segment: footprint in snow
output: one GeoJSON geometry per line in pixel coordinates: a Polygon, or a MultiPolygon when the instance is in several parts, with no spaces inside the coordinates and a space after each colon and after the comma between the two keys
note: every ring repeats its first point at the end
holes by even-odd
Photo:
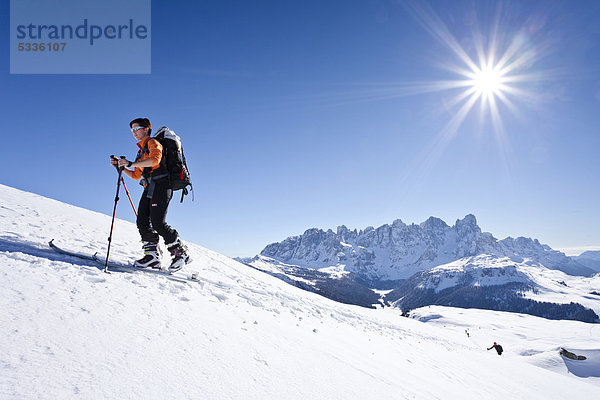
{"type": "Polygon", "coordinates": [[[228,300],[228,297],[226,295],[218,293],[213,293],[213,296],[219,300],[220,301],[224,302],[228,300]]]}
{"type": "Polygon", "coordinates": [[[106,281],[106,279],[101,277],[100,277],[89,276],[85,277],[85,280],[92,283],[105,283],[106,281]]]}

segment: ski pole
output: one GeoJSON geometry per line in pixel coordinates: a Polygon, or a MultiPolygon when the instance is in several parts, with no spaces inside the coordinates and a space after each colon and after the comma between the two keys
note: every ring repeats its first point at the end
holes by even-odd
{"type": "Polygon", "coordinates": [[[137,213],[135,207],[133,203],[126,185],[125,184],[123,177],[121,175],[121,182],[126,192],[129,199],[131,205],[133,209],[133,211],[136,217],[137,217],[137,213]]]}
{"type": "MultiPolygon", "coordinates": [[[[111,226],[110,232],[108,240],[108,246],[106,259],[104,271],[105,273],[109,273],[108,268],[108,264],[110,249],[112,238],[115,217],[117,205],[119,198],[119,192],[120,186],[122,179],[122,175],[123,167],[119,167],[118,165],[114,165],[117,169],[118,173],[117,186],[116,194],[114,204],[111,226]]],[[[117,158],[113,155],[111,155],[112,160],[117,158]]],[[[126,156],[121,156],[122,160],[126,156]]]]}

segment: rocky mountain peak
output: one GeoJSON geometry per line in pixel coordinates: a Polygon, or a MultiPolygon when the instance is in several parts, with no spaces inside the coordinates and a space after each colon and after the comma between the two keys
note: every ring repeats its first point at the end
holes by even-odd
{"type": "Polygon", "coordinates": [[[371,225],[360,231],[350,230],[344,225],[339,226],[336,231],[313,228],[306,231],[303,235],[289,238],[281,242],[268,245],[260,254],[285,263],[315,269],[336,266],[370,280],[392,280],[408,278],[417,272],[425,270],[463,258],[486,254],[508,257],[518,257],[538,260],[550,269],[560,269],[570,274],[588,275],[594,271],[579,264],[562,253],[556,251],[534,239],[519,237],[515,239],[509,237],[500,242],[489,233],[482,232],[474,215],[468,214],[462,219],[458,219],[452,228],[439,218],[431,217],[419,225],[407,225],[399,219],[390,224],[383,225],[375,229],[371,225]]]}
{"type": "Polygon", "coordinates": [[[400,219],[395,219],[392,224],[392,228],[397,229],[401,229],[406,227],[406,224],[400,219]]]}
{"type": "Polygon", "coordinates": [[[462,220],[458,219],[455,224],[455,227],[459,233],[468,233],[472,232],[477,233],[481,233],[481,230],[477,223],[476,217],[472,214],[467,214],[462,220]]]}
{"type": "Polygon", "coordinates": [[[422,228],[428,230],[440,230],[445,229],[450,227],[444,222],[444,221],[439,218],[431,216],[424,222],[419,225],[422,228]]]}

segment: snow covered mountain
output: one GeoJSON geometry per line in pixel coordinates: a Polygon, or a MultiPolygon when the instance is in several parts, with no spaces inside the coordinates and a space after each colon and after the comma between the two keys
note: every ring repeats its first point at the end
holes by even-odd
{"type": "MultiPolygon", "coordinates": [[[[338,303],[299,289],[200,246],[188,243],[194,262],[175,274],[179,281],[143,271],[103,273],[95,262],[56,253],[47,246],[51,238],[75,253],[104,253],[111,217],[0,185],[0,336],[0,399],[110,398],[153,399],[199,398],[204,399],[347,399],[351,398],[476,399],[502,399],[518,397],[536,400],[571,397],[590,399],[600,397],[600,358],[596,353],[600,332],[596,325],[572,321],[550,321],[519,314],[445,308],[412,312],[419,319],[402,318],[396,308],[370,309],[338,303]],[[586,361],[570,365],[557,354],[560,346],[588,357],[586,361]],[[484,349],[496,339],[506,346],[502,358],[484,349]],[[469,338],[462,332],[467,323],[472,333],[469,338]],[[197,281],[185,280],[192,273],[198,273],[197,281]]],[[[111,253],[113,262],[127,263],[139,253],[139,238],[134,224],[117,219],[111,253]]]]}
{"type": "Polygon", "coordinates": [[[573,275],[592,275],[594,271],[535,239],[521,237],[514,239],[510,237],[499,241],[489,233],[482,232],[474,215],[467,215],[464,219],[456,221],[455,225],[451,227],[439,218],[431,217],[419,225],[408,225],[399,220],[383,225],[378,228],[368,227],[363,230],[350,230],[344,226],[338,227],[336,232],[331,230],[309,229],[303,235],[290,237],[281,242],[270,244],[264,248],[260,254],[287,264],[316,269],[334,266],[339,266],[367,280],[373,281],[406,279],[418,272],[425,270],[463,258],[485,254],[503,257],[519,257],[532,259],[551,269],[557,269],[573,275]]]}
{"type": "Polygon", "coordinates": [[[482,232],[473,215],[468,215],[451,227],[439,219],[432,217],[420,225],[407,225],[399,221],[374,229],[370,227],[362,231],[350,231],[345,227],[339,227],[336,232],[311,229],[302,234],[268,246],[248,264],[297,286],[346,303],[369,306],[367,292],[370,287],[394,290],[390,292],[372,291],[381,297],[379,303],[386,305],[391,304],[404,310],[434,304],[517,312],[556,319],[571,319],[594,322],[600,313],[599,300],[594,294],[600,292],[600,278],[586,278],[576,275],[591,275],[595,271],[533,239],[521,237],[497,240],[489,233],[482,232]],[[351,291],[339,288],[351,288],[358,294],[354,299],[351,291]]]}
{"type": "Polygon", "coordinates": [[[551,319],[568,319],[589,322],[596,322],[600,313],[600,276],[584,277],[568,275],[561,271],[548,269],[539,263],[528,259],[501,257],[490,255],[481,255],[465,258],[421,272],[390,287],[394,290],[371,290],[369,283],[342,268],[332,267],[317,270],[288,265],[261,255],[244,261],[249,265],[300,288],[314,292],[336,301],[370,307],[376,304],[398,307],[404,311],[429,305],[447,305],[465,308],[476,308],[524,313],[551,319]]]}
{"type": "Polygon", "coordinates": [[[600,314],[600,296],[594,295],[594,289],[600,288],[600,277],[575,277],[556,270],[550,270],[535,261],[486,255],[465,258],[418,273],[405,281],[396,289],[386,295],[387,301],[406,310],[433,304],[469,308],[477,308],[524,313],[551,319],[567,319],[588,322],[597,322],[600,314]]]}
{"type": "Polygon", "coordinates": [[[586,251],[575,258],[580,259],[588,259],[593,260],[600,261],[600,251],[593,251],[589,250],[591,251],[586,251]]]}
{"type": "Polygon", "coordinates": [[[593,270],[597,273],[600,273],[600,251],[587,251],[577,256],[573,257],[578,263],[587,267],[593,270]]]}
{"type": "Polygon", "coordinates": [[[381,295],[370,289],[369,284],[357,275],[353,273],[335,267],[325,268],[318,270],[289,265],[264,256],[259,255],[251,259],[244,259],[240,261],[251,267],[283,280],[288,283],[302,289],[319,294],[332,300],[347,304],[352,304],[372,308],[385,303],[381,295]]]}

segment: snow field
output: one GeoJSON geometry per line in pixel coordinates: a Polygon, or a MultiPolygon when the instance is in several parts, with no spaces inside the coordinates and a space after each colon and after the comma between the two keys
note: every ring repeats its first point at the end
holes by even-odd
{"type": "MultiPolygon", "coordinates": [[[[410,317],[444,329],[458,343],[463,342],[466,346],[485,351],[495,341],[501,344],[504,350],[502,357],[514,361],[524,362],[567,376],[571,376],[600,387],[600,325],[567,320],[555,321],[524,314],[474,309],[463,309],[439,306],[426,306],[412,311],[410,317]],[[561,347],[580,355],[586,355],[587,361],[572,361],[558,355],[561,347]],[[466,330],[470,333],[467,337],[466,330]]],[[[496,353],[491,349],[489,354],[496,353]]]]}
{"type": "MultiPolygon", "coordinates": [[[[198,245],[189,245],[194,262],[176,274],[183,275],[198,272],[200,282],[180,283],[143,272],[105,274],[92,262],[58,254],[49,249],[46,243],[53,238],[68,250],[87,253],[104,252],[110,217],[0,185],[0,337],[0,398],[87,398],[175,399],[186,398],[221,399],[321,399],[380,398],[409,399],[502,399],[509,398],[538,399],[563,398],[567,396],[598,397],[600,389],[587,381],[527,364],[522,356],[499,357],[463,340],[462,318],[455,317],[450,327],[400,317],[397,309],[372,310],[341,304],[301,290],[198,245]]],[[[114,261],[124,262],[139,254],[138,236],[134,224],[117,220],[111,253],[114,261]]],[[[497,328],[512,324],[509,316],[497,328]]],[[[547,321],[553,328],[562,321],[547,321]]],[[[521,338],[535,343],[535,336],[521,338]]]]}

